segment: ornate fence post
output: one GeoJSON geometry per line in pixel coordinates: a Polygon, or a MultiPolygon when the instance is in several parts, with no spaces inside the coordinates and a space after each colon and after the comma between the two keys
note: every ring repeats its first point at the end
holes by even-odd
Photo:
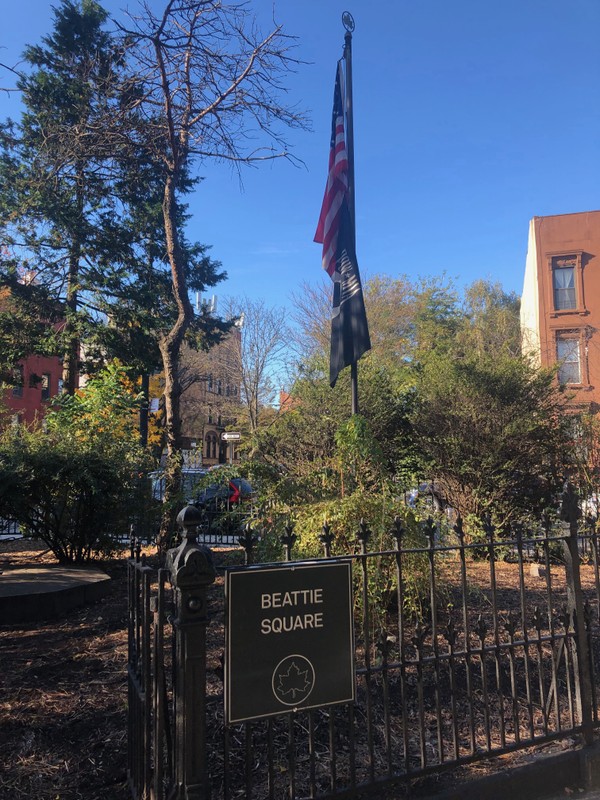
{"type": "Polygon", "coordinates": [[[582,726],[582,736],[586,744],[591,744],[593,740],[592,701],[592,692],[588,646],[588,638],[585,624],[584,601],[581,584],[579,551],[578,546],[578,520],[581,514],[578,504],[578,499],[573,486],[568,482],[563,492],[561,514],[562,519],[569,523],[569,536],[564,544],[565,566],[568,610],[572,619],[577,647],[573,665],[574,670],[576,694],[576,704],[579,722],[582,726]]]}
{"type": "Polygon", "coordinates": [[[207,609],[207,589],[214,581],[216,576],[210,549],[197,543],[197,527],[201,520],[201,514],[195,506],[187,506],[178,514],[177,521],[183,529],[183,543],[167,553],[167,563],[174,591],[175,618],[173,624],[175,634],[174,693],[174,786],[169,800],[207,800],[210,795],[206,754],[206,628],[208,624],[207,609]]]}
{"type": "Polygon", "coordinates": [[[251,565],[253,562],[253,552],[260,538],[254,534],[250,522],[248,522],[245,526],[242,533],[238,538],[238,542],[244,550],[245,554],[245,565],[251,565]]]}
{"type": "Polygon", "coordinates": [[[296,534],[293,531],[293,526],[289,520],[284,529],[285,533],[280,538],[281,543],[285,546],[285,561],[288,562],[292,560],[292,549],[298,538],[296,534]]]}

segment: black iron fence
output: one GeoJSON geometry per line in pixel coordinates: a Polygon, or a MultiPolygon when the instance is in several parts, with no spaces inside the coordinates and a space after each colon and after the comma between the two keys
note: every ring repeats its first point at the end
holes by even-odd
{"type": "Polygon", "coordinates": [[[22,537],[19,523],[15,520],[0,518],[0,539],[6,540],[17,539],[22,537]]]}
{"type": "MultiPolygon", "coordinates": [[[[130,627],[129,636],[130,746],[129,779],[135,800],[171,798],[319,798],[348,797],[444,769],[577,734],[589,744],[599,723],[596,678],[600,664],[598,534],[593,526],[579,526],[573,505],[569,520],[560,530],[516,528],[502,538],[489,526],[482,541],[468,541],[459,524],[443,533],[431,519],[424,523],[421,541],[409,540],[400,522],[391,527],[387,548],[372,549],[369,528],[361,524],[354,552],[335,554],[335,540],[327,529],[322,536],[324,558],[348,557],[353,563],[356,697],[354,703],[307,710],[298,709],[276,716],[228,726],[223,711],[222,662],[224,623],[221,580],[216,578],[210,550],[198,544],[194,511],[183,511],[184,543],[169,554],[167,569],[154,572],[137,554],[130,561],[130,627]]],[[[256,538],[248,528],[240,542],[252,562],[256,538]]],[[[285,558],[292,559],[294,539],[289,530],[282,541],[285,558]]]]}

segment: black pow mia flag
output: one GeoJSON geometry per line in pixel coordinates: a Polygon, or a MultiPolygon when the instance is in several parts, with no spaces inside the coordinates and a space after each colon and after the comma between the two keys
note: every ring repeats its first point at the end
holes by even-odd
{"type": "Polygon", "coordinates": [[[350,216],[346,201],[344,201],[340,212],[340,225],[338,234],[335,271],[332,276],[334,283],[331,329],[330,358],[330,386],[334,388],[340,371],[358,360],[371,346],[362,288],[352,234],[350,216]]]}

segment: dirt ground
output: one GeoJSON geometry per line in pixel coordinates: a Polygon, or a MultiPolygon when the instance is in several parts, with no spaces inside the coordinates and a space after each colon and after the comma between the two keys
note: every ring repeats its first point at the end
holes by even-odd
{"type": "MultiPolygon", "coordinates": [[[[126,783],[127,753],[127,689],[126,676],[127,650],[127,602],[125,561],[112,561],[101,566],[113,579],[108,596],[97,604],[72,612],[65,619],[0,628],[0,800],[38,799],[43,800],[124,800],[130,796],[126,783]]],[[[54,562],[39,543],[0,543],[0,565],[23,566],[54,562]]]]}
{"type": "MultiPolygon", "coordinates": [[[[100,565],[113,579],[108,596],[98,603],[71,613],[64,619],[17,626],[0,626],[0,800],[128,800],[130,796],[127,780],[127,601],[125,558],[100,565]]],[[[54,561],[40,543],[0,543],[0,566],[37,565],[54,561]]],[[[499,564],[497,570],[499,597],[504,608],[514,602],[515,565],[499,564]]],[[[507,767],[509,758],[517,762],[530,759],[531,754],[523,753],[470,767],[462,779],[469,779],[507,767]]],[[[438,792],[457,778],[439,777],[424,783],[438,792]]],[[[479,570],[483,584],[489,567],[484,564],[475,567],[471,577],[476,585],[479,570]]],[[[589,592],[594,589],[593,569],[586,568],[583,582],[589,592]]],[[[550,746],[556,750],[576,746],[574,739],[550,746]]]]}

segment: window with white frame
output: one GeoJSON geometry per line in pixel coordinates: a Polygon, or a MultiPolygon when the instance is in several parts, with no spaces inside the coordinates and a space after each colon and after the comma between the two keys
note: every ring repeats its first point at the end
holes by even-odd
{"type": "Polygon", "coordinates": [[[571,310],[577,310],[576,278],[577,258],[574,256],[556,257],[552,258],[552,273],[553,291],[554,309],[558,311],[571,310]]]}
{"type": "Polygon", "coordinates": [[[556,333],[556,355],[559,366],[558,371],[558,379],[561,384],[582,384],[581,343],[578,331],[565,331],[556,333]]]}

